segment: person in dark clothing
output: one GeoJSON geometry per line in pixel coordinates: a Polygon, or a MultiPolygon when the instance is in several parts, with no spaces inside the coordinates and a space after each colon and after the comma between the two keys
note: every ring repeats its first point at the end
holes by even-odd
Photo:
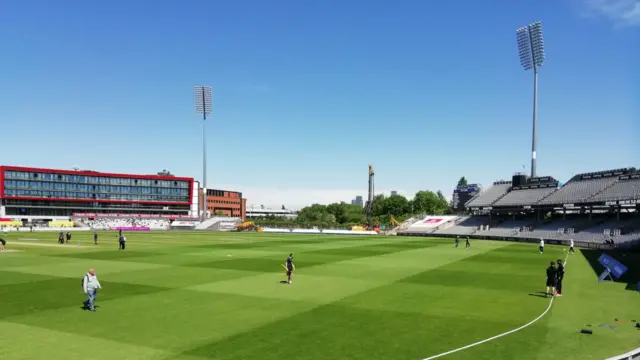
{"type": "Polygon", "coordinates": [[[98,236],[97,232],[94,232],[93,236],[94,244],[95,245],[99,244],[98,243],[98,236]]]}
{"type": "Polygon", "coordinates": [[[6,241],[2,238],[0,238],[0,251],[4,251],[5,249],[6,241]]]}
{"type": "Polygon", "coordinates": [[[466,238],[466,248],[470,248],[470,240],[468,236],[466,238]]]}
{"type": "Polygon", "coordinates": [[[119,250],[125,250],[126,244],[126,237],[123,235],[122,234],[119,238],[119,250]]]}
{"type": "Polygon", "coordinates": [[[60,244],[64,244],[64,236],[63,232],[60,232],[58,238],[58,243],[60,244]]]}
{"type": "Polygon", "coordinates": [[[459,246],[460,238],[459,236],[456,236],[455,243],[455,247],[457,248],[459,246]]]}
{"type": "Polygon", "coordinates": [[[285,268],[286,266],[286,273],[288,280],[288,284],[292,284],[292,277],[293,273],[295,270],[295,266],[293,258],[293,254],[291,253],[288,258],[287,257],[285,268]]]}
{"type": "Polygon", "coordinates": [[[554,265],[555,265],[553,261],[551,261],[550,265],[546,270],[546,274],[547,278],[546,283],[546,292],[545,297],[550,296],[548,295],[554,296],[555,294],[555,289],[557,278],[557,271],[554,265]]]}
{"type": "Polygon", "coordinates": [[[562,296],[562,284],[565,272],[564,265],[562,261],[563,260],[558,259],[557,261],[556,278],[556,296],[562,296]]]}
{"type": "Polygon", "coordinates": [[[66,235],[66,242],[69,243],[72,237],[71,232],[67,232],[66,235]]]}

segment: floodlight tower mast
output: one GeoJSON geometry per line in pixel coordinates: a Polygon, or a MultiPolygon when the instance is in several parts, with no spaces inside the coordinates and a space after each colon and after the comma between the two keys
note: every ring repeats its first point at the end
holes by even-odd
{"type": "Polygon", "coordinates": [[[367,201],[365,205],[365,212],[367,219],[367,223],[370,227],[373,226],[373,208],[374,194],[375,190],[374,181],[375,173],[371,164],[369,165],[368,180],[368,196],[367,201]]]}
{"type": "Polygon", "coordinates": [[[202,178],[202,186],[205,190],[207,186],[206,163],[206,128],[205,126],[207,115],[210,115],[212,111],[212,88],[209,86],[195,86],[194,90],[196,113],[203,115],[202,130],[202,148],[203,154],[202,161],[203,159],[202,168],[203,173],[202,178]]]}
{"type": "Polygon", "coordinates": [[[525,71],[533,70],[534,78],[533,118],[532,143],[531,178],[536,176],[537,127],[538,89],[538,67],[543,65],[545,60],[544,43],[542,35],[542,29],[540,21],[535,23],[525,26],[516,30],[516,33],[520,62],[525,71]]]}

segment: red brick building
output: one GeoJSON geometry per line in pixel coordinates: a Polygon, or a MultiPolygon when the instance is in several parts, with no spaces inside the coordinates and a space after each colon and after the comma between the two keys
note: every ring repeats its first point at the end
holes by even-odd
{"type": "Polygon", "coordinates": [[[244,220],[246,217],[246,199],[243,197],[241,192],[215,189],[206,189],[206,196],[204,196],[204,192],[201,188],[201,199],[206,200],[201,202],[201,211],[207,211],[210,217],[217,214],[234,217],[239,217],[244,220]]]}

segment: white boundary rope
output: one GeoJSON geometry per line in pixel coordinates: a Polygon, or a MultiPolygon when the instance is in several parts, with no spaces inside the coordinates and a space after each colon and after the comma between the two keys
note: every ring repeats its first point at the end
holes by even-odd
{"type": "MultiPolygon", "coordinates": [[[[430,360],[442,357],[477,346],[491,341],[514,333],[528,327],[536,322],[542,318],[548,313],[552,306],[555,296],[551,298],[548,306],[544,312],[536,318],[528,323],[517,328],[506,332],[471,344],[452,350],[439,354],[429,357],[422,359],[425,360],[430,360]]],[[[567,252],[564,262],[565,267],[566,265],[569,254],[567,252]]]]}

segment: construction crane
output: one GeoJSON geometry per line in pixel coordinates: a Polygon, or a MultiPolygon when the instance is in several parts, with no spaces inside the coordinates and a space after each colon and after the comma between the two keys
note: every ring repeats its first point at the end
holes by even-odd
{"type": "Polygon", "coordinates": [[[374,190],[375,190],[374,185],[374,179],[375,173],[371,164],[370,163],[368,174],[368,197],[365,206],[365,212],[367,220],[367,224],[370,228],[373,227],[373,212],[374,190]]]}

